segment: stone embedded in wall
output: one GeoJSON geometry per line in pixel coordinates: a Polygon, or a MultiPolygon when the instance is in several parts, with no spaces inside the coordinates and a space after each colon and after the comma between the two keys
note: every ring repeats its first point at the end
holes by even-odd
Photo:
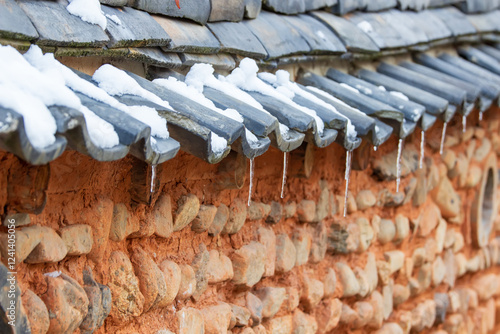
{"type": "Polygon", "coordinates": [[[389,251],[384,253],[384,257],[388,264],[389,264],[389,268],[390,272],[391,275],[400,270],[403,266],[405,258],[405,254],[401,251],[397,250],[392,250],[394,251],[389,251]]]}
{"type": "Polygon", "coordinates": [[[283,209],[284,217],[286,218],[290,218],[294,216],[296,214],[297,210],[297,204],[294,202],[288,202],[288,203],[284,205],[283,209]]]}
{"type": "Polygon", "coordinates": [[[250,311],[246,308],[238,305],[231,304],[231,316],[230,327],[234,326],[239,327],[243,327],[248,325],[251,315],[250,311]]]}
{"type": "Polygon", "coordinates": [[[3,222],[3,226],[7,226],[11,224],[15,225],[17,227],[28,225],[31,223],[30,216],[29,214],[25,213],[14,213],[10,214],[7,214],[4,219],[3,222]]]}
{"type": "Polygon", "coordinates": [[[89,302],[88,312],[79,327],[82,334],[91,334],[103,325],[105,320],[111,311],[111,305],[112,301],[110,289],[106,286],[98,283],[94,280],[92,270],[88,266],[83,272],[84,289],[87,295],[89,302]]]}
{"type": "Polygon", "coordinates": [[[353,270],[357,280],[360,287],[358,294],[361,297],[365,297],[368,295],[370,288],[367,275],[364,271],[364,270],[359,267],[355,267],[353,270]]]}
{"type": "Polygon", "coordinates": [[[280,222],[282,218],[283,214],[283,208],[281,204],[275,201],[271,201],[271,209],[266,219],[266,223],[272,224],[276,224],[280,222]]]}
{"type": "Polygon", "coordinates": [[[436,188],[431,191],[431,195],[434,201],[437,205],[441,211],[441,215],[445,218],[452,218],[458,216],[460,211],[460,199],[458,195],[455,191],[452,184],[447,177],[442,177],[439,182],[436,188]]]}
{"type": "Polygon", "coordinates": [[[356,196],[356,200],[357,208],[362,211],[372,207],[375,205],[377,200],[375,196],[371,190],[361,190],[356,196]]]}
{"type": "MultiPolygon", "coordinates": [[[[268,216],[271,211],[271,206],[267,204],[263,203],[257,202],[252,201],[247,209],[247,219],[252,220],[259,220],[264,218],[268,216]]],[[[285,204],[285,215],[287,206],[285,204]]]]}
{"type": "Polygon", "coordinates": [[[370,296],[370,297],[369,301],[372,306],[373,310],[373,314],[372,319],[368,322],[367,326],[374,329],[378,329],[382,326],[384,319],[384,302],[383,297],[378,291],[374,291],[370,296]]]}
{"type": "Polygon", "coordinates": [[[318,263],[323,260],[326,254],[327,248],[327,242],[328,238],[326,225],[322,221],[315,226],[307,227],[312,231],[313,239],[309,260],[312,263],[318,263]]]}
{"type": "MultiPolygon", "coordinates": [[[[16,265],[24,261],[40,242],[42,239],[44,229],[39,226],[32,226],[16,230],[16,238],[15,261],[16,265]]],[[[9,248],[8,243],[9,238],[7,233],[0,233],[0,253],[3,259],[7,259],[10,257],[8,253],[9,248]]]]}
{"type": "Polygon", "coordinates": [[[221,204],[217,209],[217,211],[213,221],[208,230],[208,234],[212,236],[215,236],[221,233],[225,226],[229,217],[229,210],[227,206],[223,204],[221,204]]]}
{"type": "Polygon", "coordinates": [[[320,281],[309,277],[308,275],[304,274],[302,278],[302,290],[300,300],[303,305],[305,310],[309,312],[313,311],[318,305],[321,301],[324,295],[324,284],[320,281]]]}
{"type": "Polygon", "coordinates": [[[340,320],[342,309],[342,303],[339,299],[331,298],[323,301],[318,307],[315,314],[316,319],[318,323],[318,333],[325,333],[329,332],[337,326],[340,320]]]}
{"type": "MultiPolygon", "coordinates": [[[[425,170],[424,168],[423,168],[416,171],[415,174],[417,178],[417,181],[415,191],[412,200],[413,207],[414,206],[418,207],[424,204],[427,198],[428,186],[428,181],[426,177],[425,170]]],[[[432,166],[430,170],[433,170],[432,166]]]]}
{"type": "Polygon", "coordinates": [[[473,159],[478,162],[482,162],[487,156],[491,150],[492,146],[491,142],[487,137],[483,138],[482,137],[481,144],[478,148],[474,150],[473,159]]]}
{"type": "MultiPolygon", "coordinates": [[[[372,163],[374,174],[382,180],[395,180],[397,177],[397,159],[398,151],[397,149],[385,155],[378,158],[372,163]]],[[[419,152],[411,144],[405,146],[401,158],[401,177],[405,177],[409,174],[414,172],[418,169],[419,165],[419,152]]]]}
{"type": "Polygon", "coordinates": [[[226,281],[232,279],[234,274],[231,260],[228,257],[216,250],[211,250],[209,253],[209,258],[206,273],[207,271],[207,278],[209,284],[214,284],[226,281]]]}
{"type": "Polygon", "coordinates": [[[179,265],[181,272],[181,277],[179,289],[177,295],[177,299],[185,300],[191,297],[194,292],[196,288],[196,278],[194,269],[190,265],[184,264],[179,265]]]}
{"type": "Polygon", "coordinates": [[[111,224],[110,228],[109,239],[113,241],[118,242],[125,240],[127,236],[127,224],[129,219],[129,215],[128,210],[125,204],[122,203],[118,203],[114,205],[113,211],[113,215],[111,224]]]}
{"type": "Polygon", "coordinates": [[[496,275],[491,273],[477,277],[473,280],[472,284],[472,288],[476,291],[480,301],[485,301],[489,299],[494,295],[498,295],[499,285],[500,287],[499,277],[496,275]]]}
{"type": "Polygon", "coordinates": [[[377,272],[378,274],[378,280],[383,284],[381,285],[386,285],[389,283],[390,273],[390,265],[385,261],[376,261],[377,272]]]}
{"type": "Polygon", "coordinates": [[[190,307],[186,307],[177,312],[178,325],[178,329],[177,334],[195,334],[204,333],[204,321],[203,317],[202,312],[197,309],[190,307]]]}
{"type": "Polygon", "coordinates": [[[48,227],[39,227],[42,236],[40,242],[33,250],[25,260],[25,262],[33,264],[38,263],[51,263],[58,262],[65,258],[68,251],[66,246],[62,238],[52,229],[48,227]]]}
{"type": "Polygon", "coordinates": [[[330,197],[328,187],[328,182],[325,180],[320,180],[320,183],[319,181],[321,191],[320,194],[316,207],[316,213],[314,221],[319,222],[328,217],[329,213],[331,212],[330,205],[330,197]]]}
{"type": "Polygon", "coordinates": [[[434,300],[428,299],[423,302],[417,305],[412,311],[412,331],[416,331],[420,332],[426,328],[430,328],[434,323],[436,316],[436,305],[434,300]]]}
{"type": "Polygon", "coordinates": [[[394,240],[394,242],[399,243],[403,241],[409,234],[410,228],[409,224],[409,220],[408,218],[400,214],[396,216],[395,220],[396,230],[396,234],[394,240]]]}
{"type": "Polygon", "coordinates": [[[166,291],[165,296],[161,302],[160,300],[159,307],[164,307],[174,302],[180,288],[182,275],[181,268],[174,262],[167,260],[165,260],[159,264],[159,268],[162,272],[166,283],[166,291]]]}
{"type": "Polygon", "coordinates": [[[439,222],[441,218],[441,213],[439,208],[433,203],[429,203],[429,204],[423,207],[419,216],[414,222],[415,228],[419,236],[424,237],[428,235],[435,229],[439,222]]]}
{"type": "Polygon", "coordinates": [[[89,253],[91,251],[93,243],[93,239],[90,225],[80,224],[75,224],[63,227],[59,231],[59,233],[66,246],[67,250],[67,255],[70,256],[84,255],[89,253]]]}
{"type": "Polygon", "coordinates": [[[132,251],[131,259],[136,277],[138,278],[140,291],[144,297],[144,313],[155,307],[166,295],[166,282],[163,274],[156,264],[142,248],[138,247],[132,251]]]}
{"type": "Polygon", "coordinates": [[[265,246],[266,250],[266,254],[265,269],[263,277],[273,276],[275,272],[276,252],[276,236],[271,228],[263,227],[258,228],[258,238],[260,243],[265,246]]]}
{"type": "Polygon", "coordinates": [[[338,261],[335,265],[339,274],[339,280],[342,285],[343,297],[348,297],[353,296],[359,293],[360,287],[358,282],[353,272],[350,267],[346,264],[338,261]]]}
{"type": "Polygon", "coordinates": [[[296,250],[296,257],[295,266],[300,266],[306,264],[308,261],[312,245],[312,236],[309,231],[305,228],[301,228],[296,230],[293,234],[292,240],[296,250]]]}
{"type": "Polygon", "coordinates": [[[446,268],[444,264],[443,259],[439,256],[438,256],[432,265],[432,285],[434,286],[438,286],[443,280],[445,276],[446,272],[446,268]]]}
{"type": "Polygon", "coordinates": [[[261,300],[256,296],[252,293],[248,292],[245,297],[245,305],[246,307],[249,311],[254,325],[257,325],[261,323],[262,319],[263,304],[261,300]]]}
{"type": "Polygon", "coordinates": [[[284,273],[290,271],[295,265],[297,257],[296,249],[292,241],[287,234],[281,234],[276,237],[276,257],[275,268],[276,272],[280,273],[284,273]]]}
{"type": "Polygon", "coordinates": [[[215,216],[217,212],[217,208],[213,205],[201,205],[196,218],[192,221],[191,225],[191,229],[197,233],[201,233],[207,231],[211,225],[214,220],[215,216]]]}
{"type": "Polygon", "coordinates": [[[257,289],[254,294],[261,300],[262,304],[262,318],[270,318],[274,317],[281,307],[286,297],[286,289],[278,287],[264,287],[266,288],[257,289]]]}
{"type": "Polygon", "coordinates": [[[357,224],[352,223],[346,225],[336,224],[332,224],[329,231],[328,236],[328,251],[334,254],[346,254],[354,252],[358,250],[360,242],[360,230],[357,224]]]}
{"type": "Polygon", "coordinates": [[[367,261],[364,270],[365,273],[368,281],[369,289],[369,293],[373,292],[376,288],[378,284],[378,280],[377,263],[375,257],[375,255],[371,252],[369,252],[367,257],[367,261]]]}
{"type": "Polygon", "coordinates": [[[178,208],[175,215],[173,228],[174,232],[182,230],[185,227],[195,219],[198,213],[200,206],[199,200],[196,196],[192,194],[187,195],[183,196],[178,200],[178,208]]]}
{"type": "Polygon", "coordinates": [[[266,328],[268,333],[276,333],[291,334],[293,329],[293,319],[291,315],[286,315],[288,316],[276,317],[264,323],[264,327],[266,328]]]}
{"type": "Polygon", "coordinates": [[[383,324],[382,328],[375,332],[373,333],[376,334],[403,334],[405,333],[399,324],[390,322],[383,324]]]}
{"type": "Polygon", "coordinates": [[[30,324],[31,334],[45,334],[49,329],[50,323],[49,314],[46,305],[32,290],[26,289],[22,295],[22,304],[25,311],[30,324]]]}
{"type": "Polygon", "coordinates": [[[293,312],[293,334],[315,334],[318,329],[318,325],[316,319],[312,316],[305,313],[298,309],[293,312]]]}
{"type": "Polygon", "coordinates": [[[230,324],[231,318],[232,310],[230,305],[225,303],[219,303],[218,305],[207,307],[201,310],[204,326],[204,333],[211,334],[222,334],[227,333],[227,330],[230,324]]]}
{"type": "Polygon", "coordinates": [[[79,216],[74,219],[84,222],[92,228],[93,238],[93,244],[91,252],[86,256],[96,264],[101,263],[107,248],[110,233],[110,229],[112,221],[114,204],[109,198],[103,198],[101,197],[87,209],[87,208],[81,211],[79,216]]]}
{"type": "Polygon", "coordinates": [[[325,276],[323,283],[324,285],[324,297],[330,297],[334,295],[336,288],[337,283],[337,279],[336,274],[333,268],[328,268],[327,273],[325,276]]]}
{"type": "Polygon", "coordinates": [[[368,249],[371,244],[371,243],[374,238],[374,233],[373,229],[370,224],[370,223],[367,218],[361,217],[356,220],[356,224],[358,225],[359,229],[359,244],[358,251],[360,252],[364,252],[368,249]]]}
{"type": "Polygon", "coordinates": [[[407,186],[404,189],[405,197],[403,202],[402,205],[404,205],[410,202],[413,198],[414,197],[417,186],[417,179],[414,177],[412,177],[409,182],[407,186]]]}
{"type": "Polygon", "coordinates": [[[404,302],[409,299],[410,295],[410,290],[408,286],[407,285],[395,284],[393,288],[393,305],[396,307],[404,302]]]}
{"type": "Polygon", "coordinates": [[[73,279],[64,273],[57,277],[45,276],[47,287],[46,292],[40,296],[47,307],[50,317],[50,322],[49,333],[72,333],[78,328],[86,316],[88,311],[89,301],[84,289],[73,279]]]}
{"type": "Polygon", "coordinates": [[[385,320],[387,320],[391,315],[393,311],[393,293],[394,281],[391,279],[389,279],[387,284],[382,288],[383,308],[383,315],[385,320]]]}
{"type": "Polygon", "coordinates": [[[112,306],[110,315],[118,322],[127,322],[133,317],[141,315],[144,308],[144,297],[139,288],[139,282],[134,273],[132,265],[127,255],[120,251],[115,251],[111,253],[108,261],[110,277],[108,285],[111,291],[112,299],[112,306]]]}
{"type": "Polygon", "coordinates": [[[251,287],[257,283],[261,278],[265,271],[266,247],[258,242],[252,242],[235,251],[231,257],[234,271],[233,282],[236,284],[243,284],[249,287],[251,287]]]}
{"type": "Polygon", "coordinates": [[[170,237],[174,230],[173,225],[172,209],[170,196],[166,194],[162,194],[158,199],[155,204],[153,211],[153,216],[155,228],[155,235],[164,238],[170,237]]]}
{"type": "Polygon", "coordinates": [[[234,234],[238,232],[243,226],[245,222],[247,214],[247,206],[245,202],[238,198],[233,201],[230,207],[229,219],[228,220],[222,231],[223,234],[234,234]]]}
{"type": "Polygon", "coordinates": [[[297,206],[297,210],[298,218],[300,222],[309,223],[314,222],[314,221],[316,214],[316,204],[314,201],[310,200],[302,200],[297,206]]]}
{"type": "Polygon", "coordinates": [[[385,244],[392,241],[394,238],[396,234],[396,228],[392,220],[387,219],[383,219],[380,221],[380,225],[378,233],[378,239],[381,244],[385,244]]]}
{"type": "Polygon", "coordinates": [[[196,284],[196,288],[192,295],[192,297],[196,302],[200,297],[206,290],[208,286],[207,272],[209,260],[209,253],[206,247],[202,242],[199,246],[199,253],[195,257],[192,262],[191,266],[195,272],[196,284]]]}

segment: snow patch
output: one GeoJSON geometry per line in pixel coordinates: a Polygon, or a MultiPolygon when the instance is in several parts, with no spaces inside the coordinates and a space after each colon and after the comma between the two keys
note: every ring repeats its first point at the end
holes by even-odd
{"type": "Polygon", "coordinates": [[[106,18],[107,18],[113,22],[114,23],[120,26],[122,25],[122,23],[120,19],[115,15],[113,15],[105,14],[106,18]]]}
{"type": "Polygon", "coordinates": [[[107,21],[105,16],[101,9],[101,6],[99,0],[69,0],[69,4],[66,8],[69,13],[75,16],[79,17],[84,21],[92,24],[99,25],[104,31],[107,26],[107,21]]]}
{"type": "Polygon", "coordinates": [[[405,101],[409,101],[409,98],[404,94],[400,92],[396,91],[390,91],[389,93],[394,96],[396,96],[396,97],[405,101]]]}
{"type": "Polygon", "coordinates": [[[368,34],[372,33],[374,30],[372,26],[369,22],[365,21],[364,21],[357,23],[357,27],[361,29],[364,32],[368,34]]]}
{"type": "Polygon", "coordinates": [[[341,86],[355,93],[360,94],[359,90],[345,83],[340,83],[340,87],[341,86]]]}
{"type": "Polygon", "coordinates": [[[44,276],[55,278],[56,278],[62,275],[62,272],[60,271],[54,271],[52,272],[44,273],[44,276]]]}
{"type": "Polygon", "coordinates": [[[214,153],[218,156],[222,155],[225,151],[228,145],[227,140],[222,137],[218,136],[215,132],[211,132],[211,148],[214,153]]]}
{"type": "Polygon", "coordinates": [[[361,85],[357,84],[355,88],[359,91],[366,95],[372,95],[372,93],[373,93],[371,89],[361,85]]]}
{"type": "Polygon", "coordinates": [[[382,91],[386,91],[386,88],[385,87],[380,85],[379,87],[378,85],[378,89],[382,91]]]}

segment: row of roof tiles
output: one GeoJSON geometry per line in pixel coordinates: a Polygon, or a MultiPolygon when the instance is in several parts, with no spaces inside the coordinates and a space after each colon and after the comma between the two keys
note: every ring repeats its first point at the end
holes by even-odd
{"type": "Polygon", "coordinates": [[[222,69],[232,69],[235,65],[234,55],[264,60],[270,66],[285,62],[296,62],[320,55],[335,56],[377,56],[411,50],[422,50],[437,44],[459,41],[474,41],[500,42],[500,10],[495,10],[487,13],[466,15],[453,6],[417,12],[393,10],[377,13],[357,12],[343,18],[324,11],[315,11],[308,14],[289,16],[263,12],[254,20],[246,20],[238,23],[230,22],[209,23],[205,26],[183,20],[154,15],[128,7],[121,8],[102,6],[102,10],[109,17],[106,31],[71,14],[65,9],[66,1],[14,0],[5,0],[0,3],[0,38],[17,45],[21,49],[33,42],[58,56],[101,55],[139,59],[146,63],[162,67],[190,66],[197,62],[209,62],[222,69]]]}
{"type": "MultiPolygon", "coordinates": [[[[375,72],[361,68],[350,75],[331,68],[324,77],[308,72],[300,74],[297,87],[313,95],[294,94],[291,98],[294,103],[284,103],[281,98],[248,88],[247,93],[262,105],[263,109],[257,108],[238,96],[209,86],[203,87],[203,94],[219,109],[235,109],[244,121],[239,122],[206,106],[177,90],[159,85],[134,74],[128,73],[142,88],[169,103],[167,108],[144,97],[128,94],[114,97],[126,106],[147,106],[155,109],[160,116],[167,120],[170,137],[162,139],[151,135],[150,127],[125,113],[82,93],[77,93],[83,105],[113,126],[119,138],[119,144],[109,148],[103,148],[93,143],[86,120],[80,111],[66,107],[50,106],[49,110],[57,123],[56,142],[42,149],[30,141],[27,135],[23,116],[11,109],[0,108],[0,147],[33,164],[45,164],[59,157],[67,147],[102,161],[119,160],[129,153],[151,164],[161,163],[175,156],[179,148],[211,163],[218,163],[233,149],[251,158],[261,155],[272,145],[285,152],[291,151],[306,141],[322,148],[336,142],[351,151],[359,146],[362,140],[367,140],[375,146],[381,145],[393,134],[403,139],[418,128],[425,131],[439,119],[447,123],[456,114],[466,117],[475,106],[483,113],[493,104],[498,104],[500,93],[500,46],[458,47],[459,57],[446,54],[434,57],[422,53],[415,56],[412,62],[403,62],[397,65],[381,63],[375,72]],[[221,151],[214,147],[214,135],[223,138],[227,144],[221,151]],[[304,112],[303,106],[313,110],[324,124],[325,129],[321,131],[314,115],[304,112]],[[349,122],[355,127],[356,137],[349,128],[349,122]]],[[[185,80],[182,75],[171,72],[163,72],[162,77],[174,76],[179,81],[185,80]]],[[[96,85],[91,76],[75,71],[83,79],[96,85]]],[[[269,76],[261,75],[262,80],[270,82],[269,76]]]]}

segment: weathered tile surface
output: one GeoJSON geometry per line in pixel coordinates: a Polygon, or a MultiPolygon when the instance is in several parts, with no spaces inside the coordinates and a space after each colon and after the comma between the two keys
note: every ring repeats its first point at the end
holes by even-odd
{"type": "Polygon", "coordinates": [[[111,48],[117,47],[132,46],[138,47],[157,46],[167,45],[170,41],[168,34],[162,28],[148,13],[127,7],[120,8],[120,9],[107,6],[101,6],[103,12],[110,16],[115,15],[120,20],[119,24],[108,18],[107,31],[110,37],[110,42],[107,46],[111,48]]]}
{"type": "Polygon", "coordinates": [[[224,21],[229,21],[238,22],[242,20],[244,16],[245,6],[245,0],[210,0],[211,4],[211,10],[209,18],[209,22],[224,21]]]}
{"type": "Polygon", "coordinates": [[[105,32],[98,26],[82,21],[79,17],[71,15],[65,8],[68,4],[65,0],[53,1],[45,1],[27,0],[18,2],[18,3],[30,19],[40,35],[37,44],[51,46],[89,46],[102,47],[110,40],[105,32]]]}
{"type": "Polygon", "coordinates": [[[305,1],[305,10],[308,11],[319,9],[326,7],[330,7],[336,4],[337,4],[338,0],[309,0],[305,1]]]}
{"type": "Polygon", "coordinates": [[[207,26],[217,38],[221,44],[220,49],[221,52],[225,52],[234,53],[259,59],[267,57],[267,53],[264,47],[253,33],[248,29],[246,25],[242,23],[219,22],[217,23],[209,23],[207,26]]]}
{"type": "Polygon", "coordinates": [[[171,17],[186,18],[205,25],[210,16],[211,6],[210,0],[184,0],[180,1],[180,8],[178,8],[174,0],[169,1],[159,0],[133,0],[133,7],[147,12],[160,14],[171,17]]]}
{"type": "Polygon", "coordinates": [[[0,37],[23,40],[32,40],[38,38],[38,33],[30,20],[14,0],[4,0],[0,2],[0,37]]]}
{"type": "Polygon", "coordinates": [[[378,13],[366,13],[356,12],[349,17],[350,21],[355,24],[367,34],[375,43],[380,49],[389,49],[409,46],[408,42],[402,34],[391,25],[387,21],[383,15],[378,13]]]}
{"type": "Polygon", "coordinates": [[[285,1],[281,0],[263,0],[263,5],[265,8],[275,12],[286,14],[296,14],[305,12],[305,4],[306,0],[289,0],[285,1]]]}

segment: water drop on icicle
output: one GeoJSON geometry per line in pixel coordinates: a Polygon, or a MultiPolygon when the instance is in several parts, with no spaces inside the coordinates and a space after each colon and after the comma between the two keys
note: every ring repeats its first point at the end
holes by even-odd
{"type": "Polygon", "coordinates": [[[343,216],[346,217],[347,211],[348,190],[349,186],[350,178],[351,167],[351,163],[352,151],[347,151],[346,154],[346,160],[345,179],[346,188],[345,186],[344,206],[344,211],[343,216]]]}
{"type": "Polygon", "coordinates": [[[251,158],[250,161],[250,179],[249,188],[248,201],[248,205],[249,207],[251,203],[251,199],[253,188],[254,169],[254,158],[251,158]]]}
{"type": "Polygon", "coordinates": [[[284,194],[286,182],[287,174],[288,157],[288,153],[286,152],[284,152],[283,163],[283,172],[282,181],[281,198],[284,198],[284,194]]]}
{"type": "Polygon", "coordinates": [[[155,186],[156,170],[156,165],[151,165],[151,173],[150,190],[151,195],[154,191],[155,186]]]}
{"type": "Polygon", "coordinates": [[[479,112],[479,121],[482,121],[483,119],[483,112],[479,112]]]}
{"type": "Polygon", "coordinates": [[[462,132],[464,133],[466,132],[467,120],[465,115],[463,115],[462,118],[462,132]]]}
{"type": "Polygon", "coordinates": [[[397,162],[397,181],[396,190],[397,194],[399,192],[401,177],[401,159],[403,147],[403,139],[399,139],[398,145],[397,162]]]}
{"type": "Polygon", "coordinates": [[[423,167],[424,156],[425,138],[425,133],[422,129],[421,134],[420,150],[419,165],[419,169],[422,169],[423,167]]]}
{"type": "Polygon", "coordinates": [[[439,152],[441,156],[443,153],[445,140],[447,125],[446,121],[443,125],[442,135],[441,140],[440,146],[440,150],[439,152]]]}

